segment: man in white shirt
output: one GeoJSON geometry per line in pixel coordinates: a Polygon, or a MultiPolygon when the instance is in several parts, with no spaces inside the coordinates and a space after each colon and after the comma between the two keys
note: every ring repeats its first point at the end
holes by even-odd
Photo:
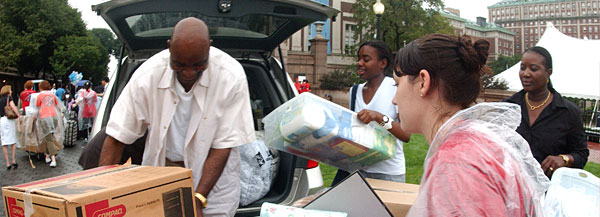
{"type": "Polygon", "coordinates": [[[150,58],[138,68],[115,104],[106,128],[107,136],[100,155],[100,166],[119,163],[125,144],[131,144],[148,130],[142,165],[164,166],[169,165],[180,165],[192,169],[195,189],[199,194],[197,216],[233,216],[238,205],[240,190],[240,158],[236,147],[255,140],[247,80],[242,66],[233,58],[219,49],[210,46],[209,32],[205,23],[197,18],[187,18],[182,20],[175,26],[171,39],[167,41],[168,48],[150,58]],[[202,209],[202,198],[206,198],[207,204],[206,208],[202,209]]]}

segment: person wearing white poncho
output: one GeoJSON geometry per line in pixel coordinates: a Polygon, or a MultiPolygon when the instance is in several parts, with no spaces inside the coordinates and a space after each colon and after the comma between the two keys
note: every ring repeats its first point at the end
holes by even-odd
{"type": "Polygon", "coordinates": [[[396,56],[394,78],[398,87],[393,101],[398,107],[402,128],[409,132],[423,134],[430,146],[425,162],[419,195],[410,210],[407,216],[542,216],[540,200],[549,186],[549,181],[532,155],[528,144],[515,130],[519,124],[521,118],[519,106],[506,103],[474,103],[481,89],[479,75],[484,71],[488,53],[489,43],[484,40],[478,40],[473,44],[469,38],[438,34],[432,34],[413,41],[399,51],[396,56]]]}
{"type": "Polygon", "coordinates": [[[81,103],[78,114],[78,120],[79,130],[85,130],[89,132],[93,124],[93,120],[95,117],[97,112],[95,104],[97,101],[97,95],[95,91],[91,89],[91,83],[88,81],[81,90],[78,91],[77,96],[76,103],[71,106],[74,108],[81,103]]]}
{"type": "Polygon", "coordinates": [[[56,167],[56,162],[55,157],[59,150],[62,149],[62,144],[64,136],[64,129],[62,113],[61,114],[62,107],[55,95],[50,90],[50,83],[47,81],[43,81],[39,84],[41,92],[36,98],[35,104],[38,108],[36,116],[36,126],[38,139],[40,140],[40,144],[45,144],[46,163],[50,163],[50,167],[56,167]]]}

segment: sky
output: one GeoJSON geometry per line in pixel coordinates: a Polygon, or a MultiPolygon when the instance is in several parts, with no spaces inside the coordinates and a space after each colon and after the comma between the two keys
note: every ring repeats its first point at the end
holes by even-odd
{"type": "Polygon", "coordinates": [[[110,29],[108,25],[104,20],[93,11],[91,10],[91,6],[97,4],[107,1],[108,0],[68,0],[69,5],[74,8],[78,10],[81,14],[83,19],[86,24],[88,29],[97,28],[103,28],[110,29]]]}

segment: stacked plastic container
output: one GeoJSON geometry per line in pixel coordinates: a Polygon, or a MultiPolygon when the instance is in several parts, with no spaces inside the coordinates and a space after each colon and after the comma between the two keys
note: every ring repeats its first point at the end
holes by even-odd
{"type": "Polygon", "coordinates": [[[296,155],[328,164],[347,171],[353,171],[392,158],[396,153],[396,138],[383,128],[375,123],[364,124],[357,119],[357,113],[307,92],[301,94],[280,106],[264,118],[265,130],[265,139],[268,146],[296,155]]]}

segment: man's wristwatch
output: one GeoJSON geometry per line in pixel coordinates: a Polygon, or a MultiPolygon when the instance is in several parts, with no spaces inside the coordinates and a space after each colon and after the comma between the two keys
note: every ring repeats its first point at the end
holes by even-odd
{"type": "Polygon", "coordinates": [[[200,204],[202,209],[206,208],[207,204],[207,200],[203,195],[199,193],[195,193],[194,196],[202,203],[200,204]]]}
{"type": "Polygon", "coordinates": [[[393,129],[392,128],[392,122],[393,122],[388,116],[384,115],[383,114],[382,121],[380,124],[381,126],[387,130],[393,129]]]}
{"type": "Polygon", "coordinates": [[[559,155],[563,160],[565,163],[565,167],[568,166],[569,162],[569,157],[566,155],[562,154],[560,155],[559,155]]]}

